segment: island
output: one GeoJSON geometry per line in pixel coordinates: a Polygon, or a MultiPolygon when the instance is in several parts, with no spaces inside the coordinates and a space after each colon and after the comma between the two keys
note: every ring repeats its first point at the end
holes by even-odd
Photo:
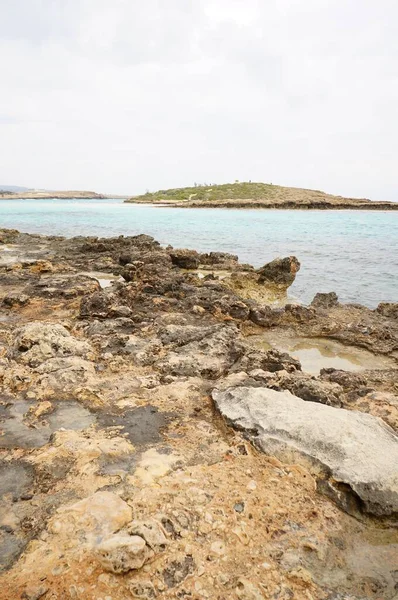
{"type": "Polygon", "coordinates": [[[129,203],[163,205],[175,207],[236,208],[296,209],[335,209],[378,210],[398,210],[398,203],[385,201],[374,201],[364,198],[348,198],[329,194],[322,191],[281,186],[270,183],[258,183],[250,182],[239,182],[216,185],[197,185],[193,187],[189,187],[161,190],[140,195],[129,198],[125,202],[129,203]]]}

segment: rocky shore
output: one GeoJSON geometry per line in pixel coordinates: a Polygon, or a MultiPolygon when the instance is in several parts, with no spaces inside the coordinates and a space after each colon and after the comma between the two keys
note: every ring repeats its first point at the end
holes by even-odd
{"type": "Polygon", "coordinates": [[[228,254],[164,248],[149,236],[107,238],[79,237],[70,239],[23,234],[13,230],[0,231],[0,599],[57,600],[80,598],[87,600],[164,599],[398,600],[398,304],[382,303],[375,309],[341,304],[334,293],[317,294],[309,307],[288,302],[287,293],[301,266],[296,257],[280,258],[257,270],[228,254]],[[310,372],[295,355],[268,341],[272,339],[337,346],[367,359],[347,370],[326,366],[310,372]]]}

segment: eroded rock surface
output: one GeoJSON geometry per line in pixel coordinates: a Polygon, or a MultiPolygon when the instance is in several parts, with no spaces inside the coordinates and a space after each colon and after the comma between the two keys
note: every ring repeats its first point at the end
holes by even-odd
{"type": "MultiPolygon", "coordinates": [[[[380,419],[398,431],[397,323],[395,305],[380,305],[377,310],[340,304],[333,294],[322,294],[308,307],[289,302],[285,292],[298,267],[293,259],[281,259],[261,275],[234,255],[165,248],[148,235],[109,238],[40,236],[0,230],[0,534],[0,600],[82,598],[86,600],[140,598],[238,599],[273,598],[282,600],[393,599],[396,594],[397,532],[390,524],[393,501],[380,478],[386,474],[389,462],[379,469],[373,485],[351,458],[355,454],[379,466],[381,447],[387,448],[386,436],[393,435],[380,419]],[[253,431],[235,431],[216,413],[211,390],[225,391],[232,387],[284,394],[291,391],[308,417],[301,430],[306,432],[320,411],[336,411],[343,420],[340,435],[355,421],[354,436],[307,445],[316,431],[313,426],[300,442],[308,452],[306,466],[301,465],[302,451],[282,456],[276,445],[261,454],[247,440],[259,441],[253,431]],[[353,372],[321,367],[314,376],[290,349],[277,348],[278,344],[253,345],[265,332],[302,339],[320,338],[367,349],[366,368],[353,372]],[[329,466],[324,455],[331,446],[348,456],[329,466]],[[366,425],[372,434],[361,437],[357,432],[366,425]],[[369,517],[363,507],[384,516],[369,517]]],[[[330,434],[329,415],[316,429],[330,434]]]]}

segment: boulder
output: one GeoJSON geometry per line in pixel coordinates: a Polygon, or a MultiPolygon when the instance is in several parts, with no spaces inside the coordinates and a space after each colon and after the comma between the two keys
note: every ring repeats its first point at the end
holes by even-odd
{"type": "Polygon", "coordinates": [[[267,454],[289,463],[299,462],[305,465],[323,482],[327,481],[328,494],[341,501],[342,493],[358,499],[358,505],[362,510],[380,516],[390,516],[398,513],[398,438],[394,431],[380,419],[367,414],[341,409],[303,400],[286,391],[280,392],[265,388],[237,387],[221,391],[213,390],[213,399],[224,418],[235,427],[243,430],[256,446],[267,454]]]}
{"type": "Polygon", "coordinates": [[[262,267],[256,271],[259,276],[258,281],[260,283],[265,283],[274,285],[281,288],[288,288],[294,282],[296,275],[300,268],[300,264],[297,258],[293,256],[282,258],[277,258],[262,267]]]}
{"type": "Polygon", "coordinates": [[[173,265],[177,266],[184,269],[198,269],[200,262],[200,256],[195,250],[181,249],[177,249],[170,252],[170,257],[173,265]]]}
{"type": "Polygon", "coordinates": [[[95,553],[100,563],[105,570],[118,574],[141,568],[154,554],[146,544],[145,540],[141,537],[136,535],[128,535],[121,533],[116,535],[113,535],[101,542],[95,549],[95,553]]]}

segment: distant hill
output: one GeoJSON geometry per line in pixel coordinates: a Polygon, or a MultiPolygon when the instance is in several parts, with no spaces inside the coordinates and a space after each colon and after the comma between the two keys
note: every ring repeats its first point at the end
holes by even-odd
{"type": "Polygon", "coordinates": [[[319,209],[361,209],[398,210],[398,203],[372,201],[367,199],[347,198],[340,196],[336,196],[317,190],[287,187],[264,183],[246,182],[238,182],[218,185],[201,185],[190,187],[162,190],[152,193],[148,193],[130,198],[125,202],[138,203],[169,204],[173,206],[196,207],[243,208],[319,209]]]}
{"type": "Polygon", "coordinates": [[[18,186],[10,185],[4,185],[0,184],[0,191],[15,192],[25,192],[30,190],[31,188],[22,187],[18,186]]]}

